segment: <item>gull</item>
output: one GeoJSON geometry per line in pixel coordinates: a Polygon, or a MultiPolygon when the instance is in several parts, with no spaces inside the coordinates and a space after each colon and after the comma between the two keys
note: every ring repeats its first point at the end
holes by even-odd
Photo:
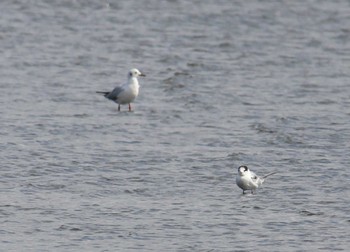
{"type": "Polygon", "coordinates": [[[257,176],[254,172],[250,171],[248,167],[244,165],[243,165],[238,168],[238,174],[236,178],[236,182],[237,186],[241,188],[243,190],[243,194],[244,194],[246,190],[251,190],[252,195],[253,194],[257,188],[261,186],[265,179],[266,178],[271,175],[275,174],[277,172],[273,172],[266,175],[262,177],[257,176]]]}
{"type": "Polygon", "coordinates": [[[113,101],[118,104],[118,111],[120,111],[120,105],[123,104],[128,104],[129,106],[129,111],[131,111],[131,104],[138,95],[139,93],[139,85],[137,77],[142,76],[146,76],[145,74],[141,73],[138,69],[134,68],[129,71],[128,75],[127,82],[121,86],[115,88],[110,92],[97,91],[96,93],[98,93],[102,94],[108,99],[113,101]]]}

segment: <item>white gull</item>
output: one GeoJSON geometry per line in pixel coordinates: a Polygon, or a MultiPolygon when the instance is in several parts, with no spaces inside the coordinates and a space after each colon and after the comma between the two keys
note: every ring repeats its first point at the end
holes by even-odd
{"type": "Polygon", "coordinates": [[[145,76],[145,74],[141,73],[138,69],[134,68],[129,71],[128,75],[127,82],[121,86],[114,88],[112,91],[108,92],[100,91],[95,92],[98,93],[103,94],[106,98],[115,102],[118,104],[118,111],[120,111],[120,105],[127,104],[129,105],[129,111],[131,111],[131,104],[138,95],[139,93],[139,85],[137,77],[141,76],[145,76]]]}

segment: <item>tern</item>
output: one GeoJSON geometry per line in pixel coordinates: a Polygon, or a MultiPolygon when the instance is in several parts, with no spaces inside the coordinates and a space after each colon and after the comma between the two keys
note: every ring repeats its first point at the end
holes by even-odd
{"type": "Polygon", "coordinates": [[[238,174],[236,178],[236,182],[237,186],[241,188],[243,192],[244,195],[245,191],[250,190],[253,194],[257,188],[261,186],[265,179],[266,178],[276,173],[277,172],[273,172],[266,175],[262,177],[257,176],[254,172],[250,171],[248,167],[244,165],[243,165],[238,168],[238,174]]]}

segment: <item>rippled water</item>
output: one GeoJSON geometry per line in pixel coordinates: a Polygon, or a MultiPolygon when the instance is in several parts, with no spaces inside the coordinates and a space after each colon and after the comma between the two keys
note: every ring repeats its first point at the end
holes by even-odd
{"type": "Polygon", "coordinates": [[[323,251],[348,250],[350,243],[349,189],[350,109],[350,5],[348,1],[231,1],[227,0],[215,1],[91,1],[80,0],[50,1],[1,1],[0,52],[1,155],[0,212],[0,251],[323,251]],[[115,104],[96,94],[96,90],[109,90],[125,81],[127,70],[135,66],[148,75],[140,81],[142,88],[130,114],[125,105],[119,114],[115,104]],[[236,168],[244,163],[260,175],[278,170],[255,195],[245,194],[235,185],[236,168]]]}

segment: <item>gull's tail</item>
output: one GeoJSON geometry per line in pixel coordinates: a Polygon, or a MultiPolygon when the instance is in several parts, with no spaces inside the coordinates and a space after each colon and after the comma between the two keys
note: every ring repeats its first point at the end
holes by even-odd
{"type": "Polygon", "coordinates": [[[103,94],[105,96],[106,96],[111,92],[97,91],[96,92],[96,93],[103,94]]]}
{"type": "Polygon", "coordinates": [[[262,177],[264,179],[272,175],[278,173],[276,172],[272,172],[262,177]]]}

